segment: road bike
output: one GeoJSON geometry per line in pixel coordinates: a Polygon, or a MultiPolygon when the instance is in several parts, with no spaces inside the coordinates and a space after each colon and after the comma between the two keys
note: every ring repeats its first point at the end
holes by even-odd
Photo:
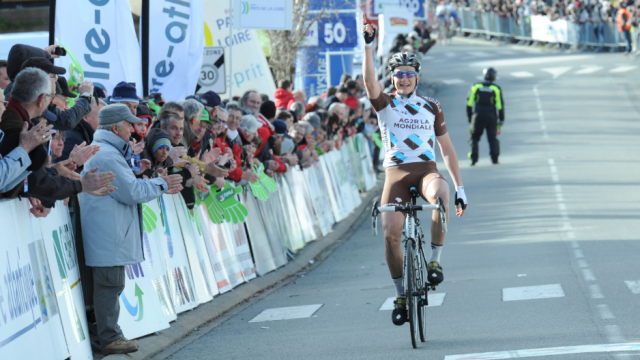
{"type": "Polygon", "coordinates": [[[437,197],[437,204],[416,205],[419,194],[415,187],[410,187],[411,201],[404,206],[379,206],[378,200],[374,202],[372,210],[373,226],[373,234],[377,236],[377,216],[382,212],[400,212],[406,215],[403,231],[404,255],[404,286],[407,299],[407,311],[413,348],[417,348],[418,342],[418,333],[421,342],[426,342],[426,308],[428,304],[428,291],[436,291],[436,285],[427,282],[427,258],[424,253],[424,237],[417,214],[418,211],[439,210],[443,233],[447,233],[446,210],[441,198],[437,197]]]}

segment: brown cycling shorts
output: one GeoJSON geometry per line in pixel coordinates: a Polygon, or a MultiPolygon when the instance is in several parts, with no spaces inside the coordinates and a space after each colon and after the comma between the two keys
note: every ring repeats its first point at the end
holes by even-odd
{"type": "Polygon", "coordinates": [[[434,179],[445,179],[442,174],[438,173],[436,162],[430,161],[426,162],[410,163],[387,167],[385,171],[386,176],[381,199],[380,206],[395,205],[402,206],[411,201],[410,188],[415,187],[423,198],[426,200],[423,190],[430,181],[434,179]]]}

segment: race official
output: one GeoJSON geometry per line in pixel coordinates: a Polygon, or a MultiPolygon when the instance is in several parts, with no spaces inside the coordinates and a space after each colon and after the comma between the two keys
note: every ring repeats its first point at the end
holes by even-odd
{"type": "Polygon", "coordinates": [[[473,85],[467,100],[467,110],[468,120],[470,124],[470,138],[469,142],[471,149],[469,156],[472,166],[476,164],[479,156],[478,151],[478,143],[484,131],[486,131],[490,149],[490,154],[493,164],[498,164],[498,159],[500,152],[499,142],[497,136],[500,128],[504,122],[504,101],[502,96],[502,92],[499,86],[493,83],[497,77],[497,72],[494,68],[483,69],[484,81],[473,85]]]}

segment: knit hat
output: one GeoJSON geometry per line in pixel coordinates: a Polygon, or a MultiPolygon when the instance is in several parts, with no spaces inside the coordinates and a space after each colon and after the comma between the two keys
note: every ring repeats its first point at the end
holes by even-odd
{"type": "Polygon", "coordinates": [[[283,120],[277,119],[275,119],[272,123],[273,126],[276,134],[286,134],[287,130],[287,128],[286,124],[283,120]]]}
{"type": "Polygon", "coordinates": [[[137,117],[143,121],[146,121],[149,125],[152,121],[152,118],[150,109],[146,106],[146,105],[142,104],[137,107],[136,116],[137,117]]]}
{"type": "Polygon", "coordinates": [[[260,114],[262,114],[265,118],[270,119],[275,118],[276,112],[276,106],[274,102],[270,100],[268,100],[261,103],[260,108],[260,114]]]}
{"type": "Polygon", "coordinates": [[[117,84],[112,93],[110,100],[110,102],[123,102],[125,101],[130,102],[134,102],[138,103],[139,101],[135,87],[128,83],[123,81],[117,84]]]}
{"type": "Polygon", "coordinates": [[[166,138],[159,138],[159,139],[155,141],[152,148],[154,153],[159,149],[162,147],[167,147],[170,152],[171,150],[171,144],[170,139],[166,138]]]}

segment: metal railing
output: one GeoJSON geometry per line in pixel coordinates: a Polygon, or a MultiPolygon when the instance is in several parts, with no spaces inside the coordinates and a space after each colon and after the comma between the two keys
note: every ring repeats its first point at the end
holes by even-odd
{"type": "Polygon", "coordinates": [[[620,51],[626,45],[618,32],[615,24],[607,22],[594,22],[574,23],[563,19],[550,22],[546,16],[538,15],[517,18],[500,16],[494,12],[474,11],[467,8],[458,9],[460,21],[459,32],[473,36],[483,36],[489,39],[503,40],[509,42],[516,42],[536,44],[545,44],[549,46],[560,45],[570,46],[581,51],[595,50],[600,51],[607,49],[611,51],[620,51]]]}

